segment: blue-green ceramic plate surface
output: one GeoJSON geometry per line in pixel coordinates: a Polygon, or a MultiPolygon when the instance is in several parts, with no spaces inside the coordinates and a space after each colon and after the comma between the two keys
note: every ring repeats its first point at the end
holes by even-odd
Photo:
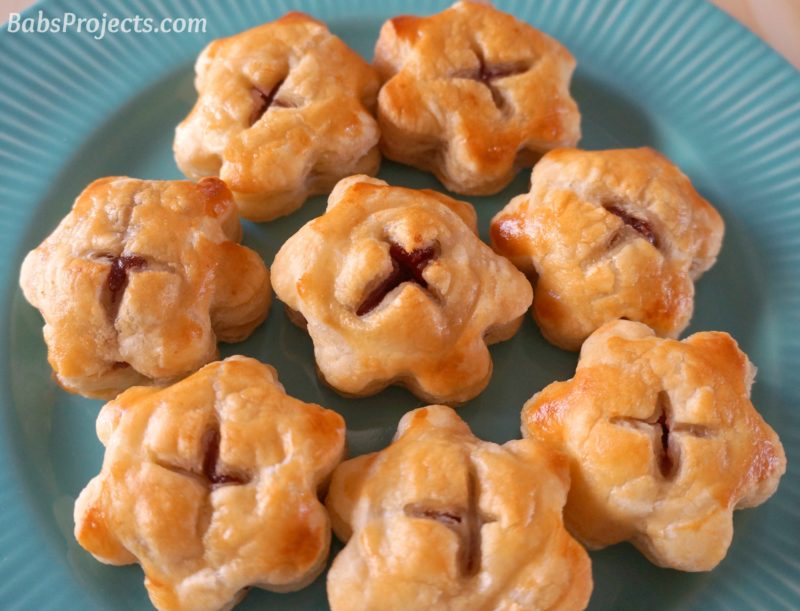
{"type": "MultiPolygon", "coordinates": [[[[579,62],[572,89],[583,113],[584,148],[651,145],[673,158],[723,214],[728,228],[719,262],[698,284],[696,312],[690,331],[716,329],[731,332],[760,368],[753,401],[785,443],[790,466],[777,493],[765,506],[737,514],[735,539],[726,560],[710,574],[686,574],[655,568],[627,544],[592,554],[595,585],[591,608],[710,609],[800,607],[800,479],[795,466],[800,458],[800,89],[800,75],[747,31],[711,6],[698,1],[497,1],[498,5],[566,43],[579,62]]],[[[72,536],[73,499],[100,467],[103,452],[93,426],[100,403],[68,395],[51,381],[38,313],[24,301],[16,283],[23,255],[51,231],[84,186],[97,177],[120,174],[153,179],[180,177],[171,154],[172,129],[194,104],[192,61],[208,41],[273,19],[290,9],[302,9],[328,22],[333,31],[369,59],[382,21],[399,13],[429,14],[446,6],[443,2],[297,0],[292,2],[130,1],[108,8],[99,1],[66,1],[48,1],[26,13],[53,17],[71,11],[80,16],[206,17],[206,34],[116,34],[98,41],[88,34],[21,34],[0,30],[0,330],[0,540],[0,609],[148,609],[140,568],[102,566],[78,546],[72,536]]],[[[318,383],[308,336],[289,323],[281,305],[276,303],[267,321],[246,343],[224,347],[223,354],[243,353],[273,364],[290,394],[336,409],[345,416],[353,455],[386,446],[402,413],[420,404],[405,390],[393,389],[368,399],[346,401],[318,383]]],[[[521,403],[550,382],[571,377],[577,357],[547,345],[529,318],[516,338],[491,348],[496,370],[488,390],[459,411],[479,436],[499,443],[518,436],[521,403]]],[[[294,215],[263,226],[246,223],[245,242],[270,262],[280,245],[307,220],[323,212],[324,198],[314,198],[294,215]]],[[[239,608],[326,609],[323,575],[310,588],[286,596],[253,590],[239,608]]],[[[491,216],[513,196],[528,189],[525,171],[503,192],[493,197],[469,198],[477,207],[484,239],[491,216]]],[[[387,162],[379,175],[394,184],[441,188],[431,176],[387,162]]]]}

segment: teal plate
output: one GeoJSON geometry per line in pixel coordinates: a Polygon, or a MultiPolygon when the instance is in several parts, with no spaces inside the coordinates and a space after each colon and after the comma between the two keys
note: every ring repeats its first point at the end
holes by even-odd
{"type": "MultiPolygon", "coordinates": [[[[778,492],[765,506],[736,514],[736,538],[725,561],[710,574],[687,574],[655,568],[627,544],[592,554],[595,585],[591,608],[772,609],[800,607],[800,478],[795,466],[800,458],[800,272],[800,79],[798,73],[749,32],[709,5],[698,1],[561,1],[514,2],[498,0],[497,4],[563,41],[579,60],[572,89],[583,113],[584,148],[651,145],[674,159],[724,215],[728,228],[719,262],[699,283],[692,331],[716,329],[731,332],[760,368],[753,401],[785,443],[790,466],[778,492]]],[[[274,19],[292,7],[326,20],[334,31],[368,59],[383,20],[398,13],[435,13],[447,2],[373,0],[216,3],[211,0],[144,0],[117,3],[112,11],[97,1],[46,1],[26,14],[97,16],[206,17],[206,34],[116,34],[99,41],[87,34],[0,34],[0,314],[3,351],[0,360],[0,609],[148,609],[140,568],[102,566],[80,548],[71,536],[73,499],[101,466],[102,450],[93,426],[100,403],[68,395],[52,383],[38,313],[24,301],[16,283],[23,255],[50,232],[84,186],[97,177],[122,174],[151,179],[180,177],[170,153],[173,128],[193,105],[192,69],[194,58],[207,41],[274,19]]],[[[336,409],[345,416],[353,455],[386,446],[402,413],[420,404],[407,391],[395,388],[368,399],[345,400],[319,384],[308,337],[289,323],[280,304],[275,304],[267,322],[247,342],[222,349],[224,354],[244,353],[273,364],[290,394],[336,409]]],[[[496,370],[488,390],[459,411],[479,436],[499,443],[518,436],[521,403],[548,383],[572,376],[577,357],[547,345],[529,318],[513,340],[491,348],[496,370]]],[[[246,224],[245,241],[269,262],[285,239],[324,209],[324,198],[313,198],[296,214],[266,225],[246,224]]],[[[253,590],[239,608],[327,609],[323,575],[309,588],[287,596],[253,590]]],[[[527,190],[528,173],[522,173],[501,195],[469,199],[477,206],[484,239],[491,216],[514,195],[527,190]]],[[[379,175],[394,184],[442,189],[429,175],[386,162],[379,175]]]]}

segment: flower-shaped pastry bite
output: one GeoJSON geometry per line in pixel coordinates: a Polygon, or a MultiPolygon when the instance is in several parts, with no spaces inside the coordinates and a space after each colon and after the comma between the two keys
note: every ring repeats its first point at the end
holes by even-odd
{"type": "Polygon", "coordinates": [[[242,341],[266,318],[271,299],[268,270],[257,253],[238,244],[242,232],[232,195],[223,182],[212,177],[195,184],[187,181],[155,181],[113,177],[96,180],[83,191],[68,214],[50,236],[25,258],[19,281],[26,298],[45,318],[44,336],[57,380],[66,389],[89,397],[110,398],[129,386],[169,381],[192,372],[217,357],[217,340],[229,342],[242,341]]]}
{"type": "Polygon", "coordinates": [[[689,571],[711,570],[724,558],[733,537],[732,511],[761,504],[774,493],[787,464],[779,438],[755,410],[749,398],[755,369],[730,335],[718,332],[699,332],[682,341],[657,338],[645,324],[617,320],[602,327],[584,343],[575,376],[570,381],[551,384],[526,403],[522,416],[522,430],[525,437],[547,442],[567,453],[571,460],[572,483],[564,515],[571,532],[592,549],[629,540],[657,565],[689,571]]]}
{"type": "Polygon", "coordinates": [[[401,383],[425,401],[464,402],[481,392],[491,377],[492,361],[486,344],[508,339],[515,333],[533,296],[528,280],[505,259],[493,253],[476,235],[476,214],[470,205],[431,191],[393,187],[377,179],[355,176],[340,181],[330,196],[326,213],[303,226],[279,251],[273,264],[273,281],[277,295],[306,327],[314,343],[317,364],[324,380],[341,393],[354,396],[372,395],[390,384],[401,383]]]}
{"type": "Polygon", "coordinates": [[[512,260],[520,269],[536,279],[533,314],[544,336],[558,347],[577,351],[586,337],[606,322],[622,318],[646,323],[661,336],[676,337],[688,325],[693,311],[694,281],[713,265],[721,246],[725,226],[718,212],[694,190],[688,178],[662,155],[649,148],[596,151],[562,149],[546,154],[533,170],[530,192],[514,198],[491,222],[491,237],[494,250],[512,260]]]}
{"type": "Polygon", "coordinates": [[[320,22],[302,13],[292,12],[275,21],[209,44],[197,59],[195,84],[199,97],[192,111],[176,130],[174,149],[177,165],[188,177],[219,176],[230,186],[243,217],[261,222],[293,212],[312,194],[327,193],[340,178],[355,173],[375,174],[380,164],[378,124],[372,115],[379,86],[378,73],[320,22]]]}
{"type": "Polygon", "coordinates": [[[280,592],[298,590],[311,582],[324,568],[330,543],[330,519],[316,495],[344,455],[345,424],[337,413],[287,396],[273,368],[246,357],[232,357],[222,362],[211,363],[180,383],[165,388],[133,387],[104,406],[97,421],[98,436],[107,448],[102,470],[81,493],[75,505],[75,536],[80,544],[102,562],[119,565],[138,562],[144,570],[146,588],[154,605],[161,610],[227,610],[243,596],[250,585],[280,592]]]}
{"type": "Polygon", "coordinates": [[[477,609],[583,609],[593,588],[589,555],[565,530],[561,517],[569,483],[568,470],[564,458],[543,445],[529,440],[514,440],[502,446],[477,439],[451,408],[435,405],[415,410],[402,417],[394,442],[384,450],[343,462],[334,473],[327,501],[336,535],[347,543],[328,572],[328,598],[333,611],[401,610],[414,609],[462,611],[477,609]]]}
{"type": "Polygon", "coordinates": [[[560,43],[525,23],[484,3],[463,1],[431,17],[399,16],[384,23],[376,46],[374,63],[385,83],[378,97],[378,116],[382,134],[381,147],[387,157],[434,173],[447,188],[461,194],[490,194],[499,191],[511,181],[520,167],[530,167],[541,154],[557,146],[575,145],[580,138],[580,114],[567,89],[576,61],[560,43]]]}

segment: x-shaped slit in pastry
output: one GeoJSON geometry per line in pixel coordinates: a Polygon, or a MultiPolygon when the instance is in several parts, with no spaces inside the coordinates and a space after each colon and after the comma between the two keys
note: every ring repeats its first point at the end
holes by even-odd
{"type": "MultiPolygon", "coordinates": [[[[129,282],[131,272],[152,269],[174,273],[173,265],[147,259],[143,256],[134,254],[117,254],[105,252],[91,252],[84,256],[87,260],[107,262],[110,266],[101,290],[100,300],[111,325],[115,325],[117,319],[124,294],[129,282]]],[[[119,361],[112,364],[112,369],[126,368],[130,366],[127,362],[119,361]]]]}
{"type": "Polygon", "coordinates": [[[663,478],[672,479],[679,470],[679,448],[670,440],[672,433],[682,433],[701,438],[709,437],[712,432],[710,428],[702,425],[674,422],[673,411],[670,398],[667,392],[661,391],[658,395],[654,412],[650,418],[644,419],[625,417],[612,418],[611,423],[630,427],[648,432],[655,428],[655,432],[651,433],[654,439],[654,451],[659,470],[663,478]]]}
{"type": "Polygon", "coordinates": [[[462,577],[472,577],[480,571],[481,563],[481,530],[483,526],[496,520],[482,513],[479,507],[479,495],[477,477],[471,464],[467,479],[467,508],[435,508],[422,503],[409,504],[404,507],[404,512],[408,517],[433,520],[445,526],[455,533],[459,539],[458,566],[462,577]]]}
{"type": "Polygon", "coordinates": [[[258,122],[261,118],[271,107],[282,108],[290,108],[294,105],[277,98],[278,94],[287,77],[284,77],[277,82],[268,92],[257,85],[253,85],[250,91],[250,95],[254,105],[249,120],[249,125],[251,126],[258,122]]]}
{"type": "Polygon", "coordinates": [[[453,78],[474,80],[479,82],[488,88],[495,106],[502,111],[506,110],[506,100],[502,91],[494,86],[494,81],[527,72],[531,67],[528,62],[522,61],[488,64],[480,45],[474,44],[473,52],[478,60],[479,65],[477,70],[473,69],[460,70],[452,74],[453,78]]]}
{"type": "Polygon", "coordinates": [[[92,252],[86,257],[91,260],[98,260],[109,263],[109,270],[102,288],[101,300],[111,323],[116,321],[124,294],[129,282],[131,271],[137,271],[154,270],[175,273],[174,265],[152,260],[138,254],[120,254],[92,252]]]}
{"type": "Polygon", "coordinates": [[[632,228],[655,247],[658,248],[658,241],[657,236],[651,225],[646,221],[630,214],[623,209],[613,204],[604,205],[605,210],[621,219],[624,224],[632,228]]]}
{"type": "Polygon", "coordinates": [[[133,254],[116,254],[104,252],[100,253],[93,252],[88,254],[86,258],[90,260],[109,262],[109,270],[103,285],[100,298],[109,320],[113,324],[117,318],[123,296],[129,281],[129,272],[134,270],[141,271],[148,267],[148,261],[144,257],[133,254]]]}
{"type": "Polygon", "coordinates": [[[219,459],[221,436],[219,424],[216,420],[214,426],[208,430],[203,440],[204,456],[202,467],[202,473],[205,479],[212,488],[230,484],[237,485],[245,485],[249,480],[240,474],[226,473],[220,470],[220,463],[219,459]]]}
{"type": "Polygon", "coordinates": [[[105,298],[104,300],[109,317],[112,321],[116,320],[124,292],[127,287],[129,280],[129,270],[139,270],[146,267],[147,262],[143,257],[136,255],[119,255],[111,258],[111,263],[108,275],[105,284],[105,298]]]}
{"type": "Polygon", "coordinates": [[[202,482],[211,490],[227,485],[244,485],[248,483],[250,478],[240,473],[225,472],[221,468],[219,459],[221,438],[220,427],[218,420],[214,420],[203,436],[201,442],[203,457],[200,470],[190,470],[159,460],[154,460],[155,463],[164,468],[183,476],[189,477],[202,482]]]}
{"type": "Polygon", "coordinates": [[[425,289],[429,286],[423,276],[424,268],[436,257],[436,250],[434,246],[407,251],[397,244],[392,242],[389,247],[389,253],[392,264],[392,272],[368,294],[356,310],[357,316],[362,316],[370,312],[381,303],[388,293],[405,282],[413,282],[425,289]]]}

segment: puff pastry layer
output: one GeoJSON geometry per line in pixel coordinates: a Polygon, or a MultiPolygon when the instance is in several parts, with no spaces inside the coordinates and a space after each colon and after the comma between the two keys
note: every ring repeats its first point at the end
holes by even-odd
{"type": "Polygon", "coordinates": [[[487,384],[493,368],[487,344],[508,339],[516,332],[533,296],[528,280],[505,259],[493,253],[476,235],[476,214],[470,205],[431,191],[393,187],[377,179],[355,176],[342,180],[331,193],[326,213],[306,224],[280,248],[273,265],[273,281],[278,298],[287,305],[295,320],[306,326],[313,341],[318,368],[325,381],[344,395],[363,396],[374,394],[390,384],[403,384],[423,400],[459,403],[477,395],[487,384]]]}
{"type": "Polygon", "coordinates": [[[629,540],[657,565],[688,571],[712,570],[725,556],[733,536],[732,511],[761,504],[773,494],[786,467],[785,453],[776,434],[756,411],[749,397],[755,369],[728,333],[699,332],[682,341],[657,338],[647,326],[626,320],[605,324],[584,343],[575,376],[569,381],[552,383],[526,403],[522,415],[523,436],[546,442],[569,454],[573,478],[564,517],[571,532],[592,549],[629,540]]]}
{"type": "Polygon", "coordinates": [[[292,12],[275,21],[211,43],[197,58],[195,85],[199,97],[193,110],[177,128],[173,147],[177,164],[187,177],[219,176],[230,186],[243,217],[261,222],[293,212],[312,194],[327,193],[340,178],[355,173],[376,174],[380,163],[378,126],[373,115],[380,81],[376,73],[365,61],[329,31],[323,23],[301,13],[292,12]]]}
{"type": "Polygon", "coordinates": [[[243,341],[266,316],[271,300],[269,273],[258,253],[240,245],[241,227],[231,193],[222,181],[210,177],[195,184],[187,181],[153,181],[111,176],[94,181],[79,195],[72,209],[48,238],[25,257],[19,280],[26,299],[42,313],[49,360],[59,383],[67,390],[93,398],[110,398],[131,385],[166,382],[187,374],[217,357],[217,341],[243,341]]]}
{"type": "Polygon", "coordinates": [[[345,424],[337,413],[287,396],[273,368],[248,358],[238,356],[208,365],[187,379],[167,388],[133,387],[101,408],[96,430],[106,449],[103,469],[82,492],[75,503],[75,535],[79,543],[103,563],[119,565],[138,562],[144,570],[147,591],[158,610],[214,610],[231,608],[251,585],[279,592],[298,590],[311,582],[324,568],[330,543],[330,519],[316,495],[344,455],[345,424]]]}
{"type": "Polygon", "coordinates": [[[382,131],[381,148],[387,157],[434,173],[449,190],[462,194],[483,195],[498,192],[510,182],[520,167],[530,167],[541,154],[557,146],[575,145],[580,137],[580,113],[569,93],[569,83],[576,61],[560,43],[525,23],[482,2],[463,1],[442,12],[428,17],[398,16],[384,23],[376,45],[374,64],[385,82],[378,97],[378,117],[382,131]]]}
{"type": "Polygon", "coordinates": [[[451,408],[436,405],[411,411],[402,418],[394,441],[387,449],[344,462],[335,470],[327,502],[336,535],[348,543],[329,569],[327,587],[332,611],[429,609],[451,611],[481,609],[583,609],[587,604],[592,588],[590,559],[584,549],[567,533],[562,522],[562,509],[570,482],[565,459],[542,444],[528,440],[513,440],[501,446],[479,440],[451,408]]]}
{"type": "Polygon", "coordinates": [[[559,347],[576,351],[589,334],[606,322],[620,317],[645,323],[664,337],[677,337],[688,324],[693,313],[694,281],[714,264],[722,242],[725,224],[716,210],[694,190],[688,178],[666,158],[650,148],[593,151],[561,149],[546,154],[533,170],[530,192],[516,197],[491,221],[492,246],[535,280],[534,316],[545,338],[559,347]]]}

